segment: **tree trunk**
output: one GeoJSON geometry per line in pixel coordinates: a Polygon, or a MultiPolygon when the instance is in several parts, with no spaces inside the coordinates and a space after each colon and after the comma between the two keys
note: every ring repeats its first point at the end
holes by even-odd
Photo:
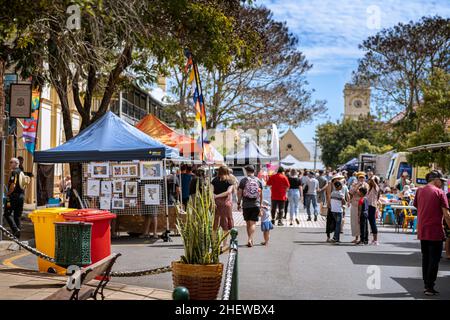
{"type": "Polygon", "coordinates": [[[4,81],[4,77],[6,66],[5,60],[4,59],[0,57],[0,116],[1,114],[0,121],[0,134],[3,134],[4,124],[3,118],[5,113],[5,102],[4,81]]]}
{"type": "MultiPolygon", "coordinates": [[[[71,182],[72,186],[72,190],[77,190],[78,193],[79,195],[81,199],[83,194],[82,191],[82,164],[80,163],[70,163],[71,182]]],[[[73,193],[69,201],[69,207],[72,208],[81,208],[81,205],[77,198],[73,193]]]]}
{"type": "MultiPolygon", "coordinates": [[[[68,97],[67,83],[63,80],[64,84],[59,84],[56,88],[61,104],[61,109],[63,117],[63,124],[65,136],[67,141],[73,137],[72,121],[71,116],[69,104],[68,97]]],[[[82,186],[82,163],[70,163],[70,172],[71,178],[72,190],[76,190],[81,197],[83,193],[82,186]]],[[[69,208],[81,208],[81,205],[78,200],[77,196],[71,195],[69,202],[69,208]]]]}

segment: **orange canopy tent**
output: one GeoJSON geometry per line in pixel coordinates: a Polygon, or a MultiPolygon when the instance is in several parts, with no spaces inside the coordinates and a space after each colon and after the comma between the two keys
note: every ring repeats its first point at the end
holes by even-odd
{"type": "MultiPolygon", "coordinates": [[[[184,157],[191,158],[192,154],[194,159],[202,159],[202,149],[195,139],[177,132],[155,116],[151,114],[148,114],[136,124],[136,127],[153,138],[168,146],[177,148],[184,157]]],[[[225,162],[223,157],[210,143],[205,143],[204,148],[204,154],[207,162],[220,163],[225,162]]]]}
{"type": "Polygon", "coordinates": [[[180,154],[182,154],[186,157],[190,157],[191,153],[196,153],[200,154],[202,151],[200,147],[195,140],[185,135],[181,134],[170,128],[170,127],[155,116],[151,114],[148,114],[136,124],[136,128],[137,128],[150,136],[168,146],[174,147],[180,150],[180,154]]]}

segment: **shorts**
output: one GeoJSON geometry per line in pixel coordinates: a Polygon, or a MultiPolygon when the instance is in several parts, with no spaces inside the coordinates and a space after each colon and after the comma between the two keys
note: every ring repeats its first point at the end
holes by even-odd
{"type": "Polygon", "coordinates": [[[267,221],[265,221],[261,223],[261,230],[262,232],[269,231],[273,229],[273,225],[271,221],[269,220],[267,221]]]}
{"type": "Polygon", "coordinates": [[[260,208],[258,207],[253,207],[249,208],[243,208],[243,212],[244,220],[247,221],[253,221],[257,222],[259,220],[260,208]]]}

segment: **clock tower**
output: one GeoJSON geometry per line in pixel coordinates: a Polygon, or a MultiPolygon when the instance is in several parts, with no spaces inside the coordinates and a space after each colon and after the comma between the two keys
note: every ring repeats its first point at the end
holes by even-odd
{"type": "Polygon", "coordinates": [[[370,87],[366,87],[349,84],[346,84],[344,90],[344,118],[350,118],[356,120],[361,116],[367,116],[370,112],[370,87]]]}

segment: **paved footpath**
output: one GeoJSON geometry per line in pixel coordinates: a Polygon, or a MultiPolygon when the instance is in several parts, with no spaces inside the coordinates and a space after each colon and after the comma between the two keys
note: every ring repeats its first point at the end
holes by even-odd
{"type": "MultiPolygon", "coordinates": [[[[48,274],[43,274],[32,270],[16,268],[9,268],[5,266],[0,266],[0,300],[43,300],[65,285],[67,277],[65,277],[48,274]]],[[[167,300],[171,299],[171,292],[166,290],[132,286],[118,283],[109,283],[104,292],[105,296],[105,300],[167,300]]],[[[92,281],[89,285],[95,287],[98,281],[92,281]]]]}
{"type": "MultiPolygon", "coordinates": [[[[337,245],[326,243],[324,234],[325,220],[320,217],[316,223],[306,221],[306,216],[303,212],[301,216],[302,223],[298,226],[275,227],[271,234],[271,242],[269,247],[257,245],[252,248],[246,248],[245,227],[239,225],[239,287],[240,299],[349,299],[353,300],[366,299],[425,299],[421,277],[421,258],[419,242],[412,233],[396,233],[391,226],[380,227],[380,246],[356,246],[350,243],[352,239],[349,228],[350,222],[346,221],[341,244],[337,245]]],[[[180,237],[173,237],[173,242],[166,243],[159,240],[135,239],[128,237],[113,241],[112,251],[122,253],[113,270],[132,270],[165,266],[178,259],[184,253],[180,237]]],[[[134,278],[113,278],[112,283],[149,288],[159,288],[169,293],[172,289],[171,273],[134,278]]],[[[432,297],[427,299],[450,299],[450,260],[442,258],[436,287],[442,294],[438,297],[432,297]]],[[[26,254],[10,262],[16,266],[32,269],[36,269],[36,258],[26,254]]],[[[258,227],[256,237],[256,244],[263,239],[258,227]]],[[[221,261],[225,263],[228,255],[221,255],[221,261]]]]}

